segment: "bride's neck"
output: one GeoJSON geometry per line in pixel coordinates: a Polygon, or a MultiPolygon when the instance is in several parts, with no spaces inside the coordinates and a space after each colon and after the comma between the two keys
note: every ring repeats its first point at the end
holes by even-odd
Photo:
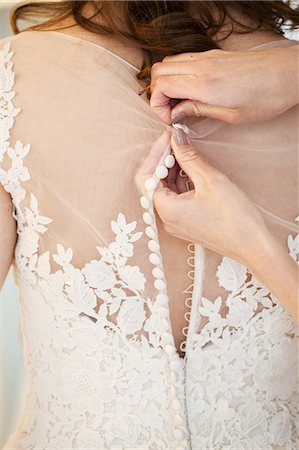
{"type": "Polygon", "coordinates": [[[258,45],[261,45],[271,41],[280,40],[284,40],[285,38],[276,32],[269,30],[258,30],[246,33],[238,33],[245,29],[240,24],[250,27],[255,28],[258,24],[245,15],[235,11],[233,8],[229,12],[234,21],[229,17],[226,18],[222,27],[214,38],[222,49],[228,51],[234,51],[247,50],[258,45]]]}
{"type": "MultiPolygon", "coordinates": [[[[246,50],[252,47],[276,40],[285,40],[282,36],[272,31],[256,31],[244,34],[239,34],[240,27],[228,17],[227,17],[221,29],[213,39],[216,39],[223,50],[233,51],[246,50]]],[[[137,67],[141,67],[143,59],[142,51],[135,46],[123,42],[117,37],[96,34],[84,29],[76,23],[75,19],[71,16],[61,22],[60,26],[70,27],[65,29],[67,33],[76,35],[106,47],[137,67]]],[[[101,14],[97,14],[93,17],[96,11],[92,3],[86,3],[82,9],[82,13],[85,17],[92,18],[93,21],[99,24],[107,24],[101,14]]],[[[247,16],[241,15],[233,10],[230,11],[231,17],[245,25],[255,25],[247,16]]],[[[122,24],[121,10],[118,6],[115,11],[119,18],[122,24]]],[[[126,25],[124,20],[124,30],[126,30],[126,25]]]]}

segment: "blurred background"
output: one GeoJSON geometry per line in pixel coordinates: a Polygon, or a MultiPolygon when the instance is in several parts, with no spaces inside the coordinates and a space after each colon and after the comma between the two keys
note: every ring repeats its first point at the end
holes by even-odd
{"type": "MultiPolygon", "coordinates": [[[[23,400],[24,376],[23,358],[21,346],[21,339],[19,323],[18,289],[15,284],[13,279],[12,270],[10,270],[5,283],[0,293],[0,323],[1,327],[0,338],[0,450],[4,445],[5,441],[14,429],[23,400]]],[[[9,9],[16,3],[22,2],[0,0],[0,39],[12,34],[9,23],[9,9]]],[[[299,40],[298,32],[292,34],[288,33],[285,35],[289,38],[299,40]]]]}

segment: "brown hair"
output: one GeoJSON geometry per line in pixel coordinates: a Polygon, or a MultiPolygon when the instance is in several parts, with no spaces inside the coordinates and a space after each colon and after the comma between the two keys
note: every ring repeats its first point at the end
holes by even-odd
{"type": "Polygon", "coordinates": [[[19,5],[12,10],[10,20],[14,34],[21,32],[18,26],[18,20],[38,20],[38,23],[25,29],[45,31],[48,27],[58,26],[62,19],[73,16],[77,24],[92,32],[100,34],[112,34],[142,49],[144,56],[143,69],[136,75],[140,79],[150,79],[150,67],[154,62],[163,60],[163,56],[193,51],[197,52],[220,48],[215,37],[227,18],[231,19],[231,28],[227,35],[232,32],[245,33],[261,30],[272,31],[282,35],[284,26],[294,29],[299,26],[299,7],[292,9],[289,2],[277,1],[151,1],[90,1],[73,0],[67,1],[30,2],[19,5]],[[81,13],[85,3],[91,3],[95,11],[94,16],[87,18],[81,13]],[[91,18],[100,13],[108,25],[96,24],[91,18]],[[249,23],[243,24],[231,15],[232,11],[249,19],[249,23]],[[122,8],[123,16],[122,23],[111,7],[113,5],[122,8]],[[233,26],[237,24],[238,32],[233,26]],[[125,19],[126,29],[123,27],[125,19]]]}

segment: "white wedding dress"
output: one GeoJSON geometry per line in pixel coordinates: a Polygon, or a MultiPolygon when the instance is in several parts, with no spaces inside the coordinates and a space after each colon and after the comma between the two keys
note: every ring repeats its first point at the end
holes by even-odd
{"type": "MultiPolygon", "coordinates": [[[[13,260],[14,277],[19,289],[23,343],[27,382],[25,406],[15,430],[5,446],[4,450],[84,449],[137,450],[294,450],[298,448],[296,428],[298,330],[293,319],[280,303],[246,268],[235,261],[168,235],[151,209],[151,203],[142,205],[133,177],[156,139],[168,128],[152,111],[136,77],[137,68],[99,45],[54,31],[29,31],[0,41],[0,184],[11,196],[18,237],[13,260]]],[[[195,146],[244,189],[261,210],[271,230],[283,239],[292,258],[298,259],[297,213],[297,187],[298,108],[294,107],[276,119],[258,124],[231,126],[212,120],[186,119],[195,146]]],[[[295,45],[283,40],[268,45],[295,45]]],[[[5,241],[5,231],[0,238],[1,246],[5,241]]]]}

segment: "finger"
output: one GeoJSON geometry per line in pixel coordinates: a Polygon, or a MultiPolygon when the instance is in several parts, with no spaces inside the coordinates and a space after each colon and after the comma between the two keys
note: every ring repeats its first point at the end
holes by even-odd
{"type": "Polygon", "coordinates": [[[176,186],[178,171],[179,169],[178,164],[176,164],[171,168],[169,170],[168,175],[166,179],[167,183],[167,187],[171,190],[177,193],[179,193],[177,185],[176,186]]]}
{"type": "Polygon", "coordinates": [[[158,213],[162,221],[165,223],[177,220],[179,214],[181,214],[182,206],[183,205],[194,196],[194,191],[191,191],[180,194],[175,193],[168,188],[162,188],[160,184],[160,188],[156,190],[153,195],[153,200],[154,206],[158,213]]]}
{"type": "Polygon", "coordinates": [[[171,125],[171,114],[170,99],[176,98],[177,99],[196,99],[196,91],[193,86],[195,85],[194,81],[195,75],[189,75],[182,76],[178,75],[164,76],[160,76],[157,80],[151,95],[150,105],[154,112],[163,120],[167,123],[171,125]]]}
{"type": "Polygon", "coordinates": [[[239,112],[237,108],[231,108],[214,105],[209,104],[196,101],[183,100],[176,106],[172,108],[171,115],[173,121],[180,113],[187,116],[193,116],[205,118],[207,117],[212,118],[223,121],[229,123],[237,123],[238,114],[239,112]]]}
{"type": "Polygon", "coordinates": [[[203,188],[206,181],[213,170],[216,170],[206,161],[204,159],[197,149],[194,148],[189,139],[182,129],[175,129],[172,135],[171,140],[171,146],[174,153],[176,159],[179,165],[192,181],[196,191],[203,188]]]}
{"type": "Polygon", "coordinates": [[[170,76],[175,75],[186,75],[190,74],[199,75],[200,67],[195,67],[192,60],[187,60],[184,65],[180,62],[158,62],[153,65],[151,69],[151,92],[153,91],[157,78],[161,76],[168,75],[170,76]]]}
{"type": "Polygon", "coordinates": [[[221,49],[213,49],[208,51],[200,52],[187,52],[174,55],[168,55],[163,58],[162,62],[180,62],[187,61],[185,62],[192,61],[202,61],[208,58],[214,57],[217,56],[225,56],[233,52],[228,52],[221,49]]]}
{"type": "Polygon", "coordinates": [[[142,164],[136,173],[135,178],[135,182],[140,192],[144,194],[144,184],[147,178],[152,177],[154,173],[156,168],[166,155],[170,153],[170,144],[171,132],[167,130],[153,143],[150,151],[142,164]]]}
{"type": "Polygon", "coordinates": [[[180,62],[200,61],[207,57],[208,51],[206,52],[187,52],[174,55],[168,55],[163,58],[162,63],[166,62],[168,63],[177,62],[182,63],[180,62]]]}
{"type": "Polygon", "coordinates": [[[167,221],[167,216],[172,213],[172,212],[176,207],[177,201],[179,194],[178,194],[167,187],[162,187],[162,184],[159,184],[158,188],[154,191],[153,196],[153,202],[154,206],[158,213],[162,221],[167,221]]]}

